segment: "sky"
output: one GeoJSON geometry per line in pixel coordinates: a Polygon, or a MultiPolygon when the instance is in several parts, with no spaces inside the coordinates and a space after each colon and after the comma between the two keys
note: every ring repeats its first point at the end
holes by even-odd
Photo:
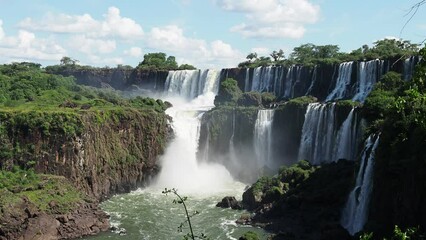
{"type": "Polygon", "coordinates": [[[77,60],[83,65],[115,67],[119,64],[136,67],[146,53],[162,52],[176,57],[178,64],[188,63],[202,69],[233,67],[244,60],[249,53],[256,52],[260,56],[267,56],[274,50],[283,49],[287,57],[293,48],[309,42],[318,45],[337,44],[342,52],[349,52],[366,44],[372,46],[374,41],[386,38],[400,38],[416,43],[422,42],[426,37],[426,5],[420,8],[404,29],[403,25],[409,20],[409,8],[421,0],[249,0],[87,0],[60,1],[56,0],[0,0],[0,63],[28,61],[40,63],[45,66],[59,63],[62,57],[67,56],[77,60]]]}

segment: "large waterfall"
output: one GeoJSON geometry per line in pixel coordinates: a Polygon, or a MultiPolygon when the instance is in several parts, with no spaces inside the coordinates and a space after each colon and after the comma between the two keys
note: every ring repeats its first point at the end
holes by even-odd
{"type": "Polygon", "coordinates": [[[215,191],[220,191],[228,183],[233,181],[230,175],[223,166],[206,163],[198,164],[196,153],[198,149],[198,143],[200,128],[200,119],[203,113],[213,107],[213,103],[214,97],[217,93],[217,88],[219,79],[217,71],[208,70],[204,71],[195,70],[187,71],[173,71],[169,73],[166,84],[166,88],[169,94],[174,97],[168,99],[174,106],[166,111],[173,119],[172,125],[175,133],[175,137],[170,144],[161,160],[161,170],[154,187],[174,187],[189,192],[209,191],[211,193],[215,191]],[[184,99],[193,99],[188,101],[184,99]]]}
{"type": "Polygon", "coordinates": [[[266,109],[262,109],[258,111],[257,119],[255,123],[254,136],[254,147],[257,159],[257,165],[258,169],[264,168],[266,167],[270,169],[275,169],[277,166],[273,163],[272,154],[272,123],[274,114],[274,110],[266,109]]]}
{"type": "Polygon", "coordinates": [[[357,176],[355,185],[354,189],[350,193],[342,214],[341,221],[341,225],[352,235],[362,230],[367,220],[369,211],[369,206],[371,194],[373,186],[373,174],[375,151],[378,145],[379,137],[370,136],[367,140],[362,154],[361,163],[357,176]]]}
{"type": "Polygon", "coordinates": [[[167,95],[178,96],[185,99],[193,99],[201,95],[210,93],[213,94],[217,93],[219,85],[220,72],[215,70],[183,70],[179,71],[170,71],[167,77],[165,84],[165,91],[167,95]]]}
{"type": "Polygon", "coordinates": [[[307,160],[313,164],[319,164],[337,161],[337,160],[342,159],[354,160],[355,158],[357,147],[357,139],[359,135],[359,127],[357,119],[354,116],[354,110],[353,108],[339,128],[336,118],[336,103],[325,104],[317,103],[313,103],[308,105],[305,116],[299,150],[298,160],[302,159],[307,160]]]}

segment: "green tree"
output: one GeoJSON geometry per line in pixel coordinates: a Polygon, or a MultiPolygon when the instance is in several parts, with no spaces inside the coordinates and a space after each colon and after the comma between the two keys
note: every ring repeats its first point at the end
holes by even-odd
{"type": "Polygon", "coordinates": [[[195,66],[188,64],[181,64],[178,69],[181,70],[196,70],[197,68],[195,66]]]}
{"type": "Polygon", "coordinates": [[[151,70],[174,70],[178,69],[178,65],[174,56],[168,56],[164,53],[160,52],[156,53],[149,53],[144,55],[144,59],[143,61],[139,63],[138,68],[142,69],[151,70]]]}
{"type": "Polygon", "coordinates": [[[75,59],[70,58],[70,57],[65,56],[63,57],[62,57],[60,61],[60,65],[76,65],[79,61],[75,59]]]}
{"type": "Polygon", "coordinates": [[[258,57],[258,54],[255,52],[251,53],[249,53],[246,58],[250,63],[251,61],[251,63],[256,61],[258,57]]]}
{"type": "Polygon", "coordinates": [[[278,62],[284,59],[285,57],[284,52],[281,48],[279,51],[274,50],[270,55],[272,58],[274,62],[278,62]]]}

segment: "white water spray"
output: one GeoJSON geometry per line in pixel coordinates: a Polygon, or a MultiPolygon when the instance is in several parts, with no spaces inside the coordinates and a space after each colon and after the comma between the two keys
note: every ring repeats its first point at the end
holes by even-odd
{"type": "Polygon", "coordinates": [[[222,165],[205,163],[202,164],[198,163],[196,155],[200,130],[200,119],[203,113],[213,107],[213,101],[218,89],[219,74],[216,71],[208,70],[200,73],[186,71],[169,73],[166,85],[175,86],[171,89],[179,89],[179,92],[170,91],[168,92],[178,97],[165,100],[171,101],[174,106],[166,111],[173,119],[172,127],[175,133],[175,137],[169,145],[161,160],[161,171],[156,181],[153,186],[155,188],[177,188],[180,192],[201,194],[205,193],[209,194],[224,190],[229,185],[234,182],[228,171],[222,165]],[[184,100],[189,97],[193,97],[198,95],[198,97],[190,101],[184,100]],[[173,83],[182,83],[182,86],[178,86],[173,83]],[[197,84],[192,81],[202,81],[197,84]]]}

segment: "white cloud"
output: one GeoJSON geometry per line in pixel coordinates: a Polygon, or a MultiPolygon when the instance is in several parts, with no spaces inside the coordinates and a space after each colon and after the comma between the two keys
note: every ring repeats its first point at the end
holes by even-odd
{"type": "Polygon", "coordinates": [[[0,56],[2,60],[10,61],[14,59],[24,59],[27,61],[37,61],[41,60],[50,61],[55,61],[59,60],[62,56],[66,55],[66,50],[61,46],[51,39],[38,39],[34,33],[24,30],[20,30],[16,36],[7,36],[2,27],[3,23],[0,19],[0,56]]]}
{"type": "Polygon", "coordinates": [[[179,60],[183,56],[185,56],[185,63],[192,64],[199,68],[209,68],[217,66],[228,67],[236,66],[239,61],[243,58],[241,53],[237,50],[233,49],[231,45],[220,40],[216,40],[211,42],[208,42],[202,39],[193,38],[185,36],[183,30],[179,26],[173,25],[169,25],[164,27],[154,27],[147,36],[146,42],[149,48],[167,52],[170,55],[175,55],[179,60]]]}
{"type": "Polygon", "coordinates": [[[132,57],[141,57],[142,55],[142,49],[139,47],[132,47],[129,49],[124,51],[124,54],[129,56],[132,57]]]}
{"type": "Polygon", "coordinates": [[[261,47],[254,47],[256,48],[252,48],[251,51],[253,53],[257,53],[259,57],[260,56],[269,55],[271,51],[270,50],[269,48],[261,47]]]}
{"type": "Polygon", "coordinates": [[[35,21],[28,17],[21,21],[18,26],[25,29],[36,31],[43,31],[57,33],[80,33],[93,32],[97,31],[100,27],[100,23],[92,18],[89,14],[79,15],[74,16],[63,14],[58,14],[48,13],[39,21],[35,21]]]}
{"type": "Polygon", "coordinates": [[[0,20],[0,41],[4,38],[5,34],[3,28],[3,22],[4,21],[0,20]]]}
{"type": "Polygon", "coordinates": [[[71,37],[69,44],[70,47],[75,50],[83,53],[90,54],[99,54],[97,53],[105,54],[114,52],[116,48],[116,44],[115,40],[114,40],[92,39],[84,35],[78,35],[71,37]]]}
{"type": "Polygon", "coordinates": [[[40,20],[34,20],[31,18],[26,18],[20,22],[18,26],[24,29],[36,31],[42,31],[54,33],[75,33],[86,34],[92,37],[115,37],[128,40],[141,39],[144,33],[142,27],[132,19],[121,16],[118,8],[114,7],[110,7],[105,15],[104,13],[102,20],[95,20],[90,14],[76,15],[58,14],[48,13],[40,20]]]}
{"type": "Polygon", "coordinates": [[[110,7],[107,14],[104,15],[105,20],[102,23],[102,28],[101,35],[110,36],[116,36],[125,39],[140,39],[143,35],[143,31],[142,27],[133,20],[129,18],[123,17],[120,16],[120,10],[115,7],[110,7]]]}
{"type": "Polygon", "coordinates": [[[216,3],[223,9],[228,11],[241,12],[246,14],[246,20],[250,23],[241,23],[231,28],[231,32],[237,32],[241,34],[245,37],[254,38],[301,38],[304,34],[306,30],[304,25],[314,23],[318,21],[320,11],[319,6],[310,3],[309,0],[217,0],[216,3]]]}
{"type": "Polygon", "coordinates": [[[124,61],[122,58],[118,57],[106,57],[108,58],[98,56],[96,55],[89,55],[88,58],[90,64],[102,65],[109,66],[113,66],[124,63],[124,61]]]}

